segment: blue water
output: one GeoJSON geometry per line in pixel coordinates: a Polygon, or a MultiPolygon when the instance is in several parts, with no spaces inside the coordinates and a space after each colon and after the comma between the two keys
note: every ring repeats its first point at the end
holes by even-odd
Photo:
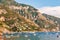
{"type": "Polygon", "coordinates": [[[4,37],[6,37],[6,40],[60,40],[60,32],[40,32],[30,33],[23,32],[19,33],[15,33],[7,34],[9,33],[4,34],[4,37]]]}

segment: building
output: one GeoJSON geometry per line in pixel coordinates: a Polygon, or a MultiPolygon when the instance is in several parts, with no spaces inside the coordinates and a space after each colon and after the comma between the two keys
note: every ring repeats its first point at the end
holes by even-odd
{"type": "Polygon", "coordinates": [[[0,19],[0,21],[5,21],[5,17],[3,16],[1,16],[0,19]]]}

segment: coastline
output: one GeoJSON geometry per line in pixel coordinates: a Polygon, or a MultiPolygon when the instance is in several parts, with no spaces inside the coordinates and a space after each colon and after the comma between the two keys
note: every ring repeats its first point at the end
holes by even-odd
{"type": "MultiPolygon", "coordinates": [[[[42,31],[23,31],[21,32],[8,32],[10,33],[7,32],[7,34],[11,34],[18,33],[33,33],[40,32],[44,32],[42,31]]],[[[48,31],[45,33],[49,32],[53,32],[54,34],[54,31],[48,31]]],[[[60,32],[60,31],[56,31],[57,33],[60,32]]],[[[6,34],[6,33],[2,33],[5,34],[6,34]]]]}

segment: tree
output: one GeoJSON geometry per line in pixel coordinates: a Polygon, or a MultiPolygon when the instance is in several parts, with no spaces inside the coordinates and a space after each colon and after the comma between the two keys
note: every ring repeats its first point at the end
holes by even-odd
{"type": "Polygon", "coordinates": [[[17,27],[13,27],[12,30],[12,31],[16,32],[17,31],[17,27]]]}

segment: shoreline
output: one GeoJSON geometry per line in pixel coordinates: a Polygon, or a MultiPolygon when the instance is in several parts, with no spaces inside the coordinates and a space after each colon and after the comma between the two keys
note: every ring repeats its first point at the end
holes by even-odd
{"type": "MultiPolygon", "coordinates": [[[[9,34],[20,33],[32,33],[41,32],[43,31],[23,31],[21,32],[8,32],[10,33],[6,32],[9,34]]],[[[57,31],[57,33],[60,32],[60,31],[57,31]]],[[[5,34],[7,33],[2,33],[5,34]]],[[[46,33],[48,33],[47,31],[46,33]]]]}

